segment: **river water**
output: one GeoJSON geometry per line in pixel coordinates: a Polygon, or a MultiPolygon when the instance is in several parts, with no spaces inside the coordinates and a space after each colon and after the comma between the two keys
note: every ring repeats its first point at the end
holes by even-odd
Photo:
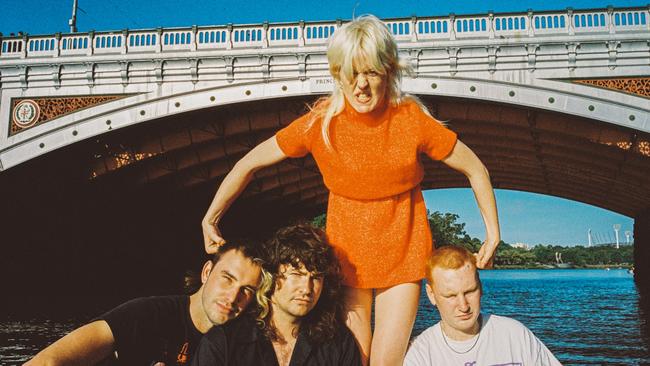
{"type": "MultiPolygon", "coordinates": [[[[639,294],[631,275],[622,269],[602,270],[581,269],[577,270],[559,269],[555,270],[498,270],[480,272],[484,290],[482,302],[483,312],[498,314],[515,318],[530,328],[565,365],[641,365],[650,364],[650,311],[647,305],[650,301],[639,294]]],[[[81,324],[124,300],[113,295],[102,298],[77,297],[53,298],[4,298],[3,311],[0,315],[0,365],[20,364],[39,350],[81,324]]],[[[413,337],[440,320],[437,312],[423,293],[413,333],[413,337]]]]}

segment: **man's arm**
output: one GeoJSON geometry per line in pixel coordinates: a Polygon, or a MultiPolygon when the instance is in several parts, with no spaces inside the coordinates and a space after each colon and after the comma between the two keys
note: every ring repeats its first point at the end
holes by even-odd
{"type": "Polygon", "coordinates": [[[99,320],[83,326],[73,331],[49,346],[40,352],[32,359],[22,366],[43,366],[66,365],[93,365],[98,363],[108,357],[114,349],[114,338],[111,330],[107,322],[103,320],[99,320]]]}

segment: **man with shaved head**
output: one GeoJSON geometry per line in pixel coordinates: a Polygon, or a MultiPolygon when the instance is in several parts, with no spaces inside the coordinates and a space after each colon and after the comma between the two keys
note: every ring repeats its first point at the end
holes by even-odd
{"type": "Polygon", "coordinates": [[[424,331],[413,343],[407,353],[404,365],[409,366],[439,365],[452,366],[496,366],[509,366],[532,365],[555,366],[561,364],[541,341],[527,328],[516,320],[506,317],[481,313],[480,304],[482,289],[474,255],[462,247],[446,246],[434,251],[427,264],[427,279],[426,292],[432,304],[437,307],[441,318],[440,322],[424,331]]]}

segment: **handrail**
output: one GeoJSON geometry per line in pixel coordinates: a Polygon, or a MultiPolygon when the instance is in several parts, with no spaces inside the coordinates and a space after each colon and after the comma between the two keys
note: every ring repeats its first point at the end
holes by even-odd
{"type": "MultiPolygon", "coordinates": [[[[148,52],[168,52],[222,49],[263,48],[287,46],[299,47],[325,45],[330,35],[341,25],[341,21],[329,21],[307,22],[300,22],[210,26],[132,30],[45,35],[0,36],[0,58],[58,57],[72,55],[92,55],[112,53],[124,54],[148,52]]],[[[572,35],[598,32],[614,34],[621,32],[650,30],[650,13],[648,8],[610,8],[604,9],[575,10],[571,8],[561,11],[552,11],[517,13],[470,15],[458,15],[386,19],[385,22],[399,44],[424,40],[451,40],[471,38],[480,39],[492,39],[500,37],[533,37],[537,35],[572,35]]]]}

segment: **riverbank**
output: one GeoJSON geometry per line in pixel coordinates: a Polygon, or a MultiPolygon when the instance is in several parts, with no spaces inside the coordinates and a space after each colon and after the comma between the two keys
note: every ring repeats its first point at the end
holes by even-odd
{"type": "Polygon", "coordinates": [[[565,267],[560,268],[553,265],[536,263],[537,264],[513,265],[495,265],[493,269],[560,269],[624,269],[629,269],[633,267],[633,264],[628,263],[616,264],[590,264],[582,266],[578,266],[569,264],[565,267]]]}

